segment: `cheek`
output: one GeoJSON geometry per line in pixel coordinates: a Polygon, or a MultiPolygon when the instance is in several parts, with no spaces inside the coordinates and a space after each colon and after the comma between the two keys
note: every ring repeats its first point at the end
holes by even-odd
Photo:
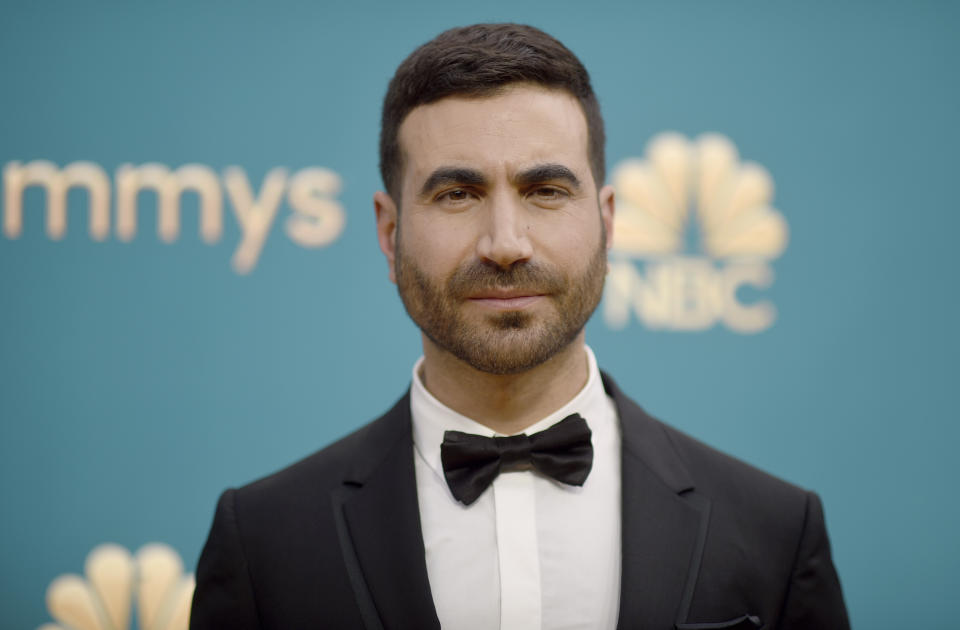
{"type": "Polygon", "coordinates": [[[458,216],[448,216],[424,213],[425,214],[410,217],[402,226],[401,232],[409,254],[426,263],[428,261],[437,264],[452,260],[461,261],[476,250],[476,227],[470,221],[458,216]]]}
{"type": "Polygon", "coordinates": [[[442,221],[436,221],[431,224],[411,221],[401,229],[401,246],[403,255],[416,264],[423,272],[435,277],[443,277],[453,272],[460,264],[469,259],[470,253],[474,250],[466,230],[455,229],[454,226],[444,225],[442,221]]]}
{"type": "Polygon", "coordinates": [[[603,226],[598,216],[595,221],[568,221],[542,224],[534,227],[530,234],[534,242],[534,249],[559,264],[573,264],[577,261],[585,259],[588,253],[595,251],[603,239],[603,226]]]}

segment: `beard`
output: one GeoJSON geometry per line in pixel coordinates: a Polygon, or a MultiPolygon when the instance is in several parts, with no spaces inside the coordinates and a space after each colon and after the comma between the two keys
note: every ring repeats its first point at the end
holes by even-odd
{"type": "Polygon", "coordinates": [[[543,263],[518,262],[505,269],[488,262],[477,260],[460,266],[444,280],[431,279],[406,251],[398,234],[395,275],[399,294],[407,312],[414,322],[433,343],[480,371],[493,374],[516,374],[532,369],[548,360],[576,339],[601,299],[606,271],[606,239],[603,233],[599,246],[584,268],[569,276],[557,267],[543,263]],[[519,289],[544,296],[548,304],[538,304],[531,310],[504,311],[479,314],[465,312],[470,296],[492,289],[519,289]],[[542,306],[550,309],[545,315],[542,306]]]}

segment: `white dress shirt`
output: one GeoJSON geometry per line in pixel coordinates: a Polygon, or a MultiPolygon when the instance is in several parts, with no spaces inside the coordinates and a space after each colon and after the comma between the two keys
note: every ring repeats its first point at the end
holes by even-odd
{"type": "Polygon", "coordinates": [[[470,506],[461,505],[450,493],[443,474],[440,447],[446,429],[494,437],[497,433],[443,405],[426,390],[419,375],[423,358],[414,366],[411,393],[416,480],[429,583],[441,626],[445,630],[612,630],[616,627],[620,594],[621,544],[621,435],[615,406],[603,388],[594,354],[585,346],[589,375],[586,386],[571,400],[523,432],[530,434],[541,431],[575,412],[585,418],[591,430],[595,462],[583,487],[564,485],[531,470],[501,473],[489,488],[470,506]]]}

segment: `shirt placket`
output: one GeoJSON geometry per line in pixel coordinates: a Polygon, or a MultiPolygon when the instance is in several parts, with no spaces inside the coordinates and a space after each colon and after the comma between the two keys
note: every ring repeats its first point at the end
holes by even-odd
{"type": "Polygon", "coordinates": [[[533,475],[529,472],[507,472],[499,475],[493,484],[496,524],[496,533],[500,580],[500,630],[535,630],[541,628],[541,590],[539,548],[537,536],[536,509],[533,475]]]}

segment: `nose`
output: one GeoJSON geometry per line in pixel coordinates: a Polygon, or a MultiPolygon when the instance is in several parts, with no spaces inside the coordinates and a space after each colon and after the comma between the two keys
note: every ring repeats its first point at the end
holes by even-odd
{"type": "Polygon", "coordinates": [[[529,260],[533,253],[532,244],[528,236],[529,219],[523,206],[522,201],[509,194],[503,194],[490,198],[485,219],[487,225],[477,243],[477,254],[482,259],[505,269],[516,263],[529,260]]]}

